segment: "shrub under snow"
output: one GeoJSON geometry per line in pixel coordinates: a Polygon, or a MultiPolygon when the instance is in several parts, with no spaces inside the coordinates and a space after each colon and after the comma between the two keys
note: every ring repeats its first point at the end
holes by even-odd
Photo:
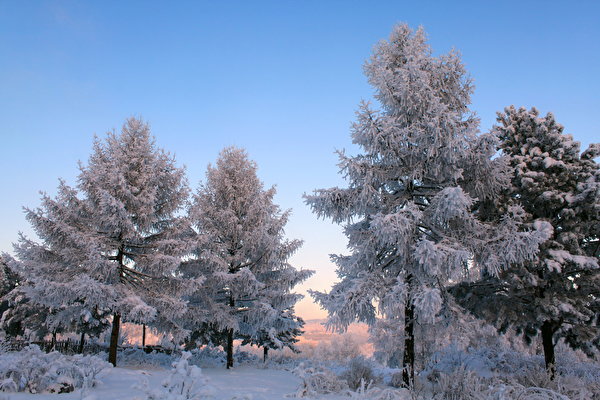
{"type": "Polygon", "coordinates": [[[346,390],[348,389],[348,384],[329,369],[321,367],[305,367],[305,363],[301,363],[293,372],[302,379],[302,383],[297,392],[295,397],[313,397],[322,394],[334,393],[346,390]]]}
{"type": "Polygon", "coordinates": [[[463,351],[451,347],[437,354],[435,364],[429,366],[422,376],[428,381],[427,393],[431,393],[430,399],[499,399],[542,400],[571,400],[600,399],[600,367],[596,364],[582,362],[578,360],[569,360],[569,357],[561,357],[563,363],[558,365],[557,374],[554,380],[550,380],[543,363],[541,356],[527,355],[507,349],[495,348],[482,348],[463,351]]]}
{"type": "Polygon", "coordinates": [[[207,382],[200,368],[194,365],[190,365],[188,361],[192,355],[190,352],[183,352],[180,359],[172,364],[173,368],[168,376],[162,384],[162,389],[154,390],[149,389],[147,380],[139,386],[146,394],[145,400],[198,400],[211,398],[214,390],[207,382]]]}
{"type": "Polygon", "coordinates": [[[351,390],[356,390],[362,386],[368,386],[375,382],[376,378],[373,371],[372,364],[364,356],[359,356],[352,359],[349,364],[347,369],[341,376],[347,383],[351,390]]]}
{"type": "Polygon", "coordinates": [[[31,345],[18,352],[0,353],[0,391],[9,392],[19,392],[26,391],[32,393],[48,392],[53,393],[66,393],[78,388],[86,388],[95,386],[99,381],[98,376],[105,368],[111,368],[110,364],[96,356],[85,356],[81,355],[69,356],[63,355],[57,352],[46,353],[40,350],[38,346],[31,345]]]}

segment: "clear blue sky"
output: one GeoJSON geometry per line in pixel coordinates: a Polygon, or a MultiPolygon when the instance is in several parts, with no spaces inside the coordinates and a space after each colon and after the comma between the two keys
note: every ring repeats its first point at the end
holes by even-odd
{"type": "MultiPolygon", "coordinates": [[[[186,164],[191,185],[195,188],[219,150],[228,145],[244,146],[260,168],[259,173],[266,185],[278,184],[278,204],[295,212],[287,230],[290,237],[305,239],[305,245],[294,259],[294,265],[317,269],[318,273],[305,287],[328,289],[336,275],[327,253],[345,251],[345,240],[339,228],[315,218],[302,202],[301,195],[314,189],[344,184],[337,172],[335,148],[350,148],[349,127],[360,100],[373,94],[362,73],[362,65],[376,42],[387,37],[394,23],[406,22],[413,26],[424,25],[436,54],[456,47],[477,85],[472,108],[481,116],[483,132],[494,123],[495,112],[510,104],[538,107],[543,113],[550,111],[584,145],[600,140],[596,118],[600,105],[600,1],[515,1],[511,2],[465,1],[177,1],[34,1],[0,0],[0,188],[0,251],[10,251],[19,231],[32,234],[20,208],[39,206],[39,190],[54,193],[60,176],[74,185],[78,160],[87,161],[93,136],[121,126],[124,119],[133,114],[149,121],[160,146],[175,154],[179,164],[186,164]]],[[[306,317],[322,316],[305,300],[298,310],[306,317]]]]}

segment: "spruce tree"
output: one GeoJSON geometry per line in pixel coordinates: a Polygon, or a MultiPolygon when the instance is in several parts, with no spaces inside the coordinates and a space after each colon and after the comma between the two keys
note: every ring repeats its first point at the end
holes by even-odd
{"type": "Polygon", "coordinates": [[[482,200],[496,196],[507,182],[503,158],[494,158],[496,139],[491,135],[476,136],[478,120],[468,108],[473,87],[456,51],[434,58],[422,28],[414,32],[406,25],[398,25],[393,31],[388,41],[379,42],[364,69],[375,90],[375,97],[382,107],[378,112],[363,101],[357,113],[357,120],[352,126],[352,140],[363,152],[351,157],[339,151],[341,172],[349,182],[348,188],[321,189],[306,197],[307,202],[320,217],[327,217],[338,223],[344,223],[351,254],[333,256],[340,282],[336,283],[329,293],[313,292],[313,296],[329,313],[329,326],[341,330],[357,319],[374,325],[377,313],[390,318],[404,318],[403,378],[406,385],[411,385],[414,379],[415,343],[414,330],[415,318],[433,321],[445,305],[445,286],[448,282],[463,279],[473,263],[483,270],[496,273],[511,263],[532,258],[540,241],[547,237],[546,225],[540,222],[535,232],[518,232],[518,221],[511,217],[518,209],[512,208],[502,223],[493,226],[480,222],[479,205],[482,200]]]}
{"type": "Polygon", "coordinates": [[[553,226],[553,235],[541,246],[539,256],[528,262],[516,264],[496,277],[491,277],[471,285],[465,284],[455,289],[459,301],[478,315],[486,318],[503,331],[512,326],[530,342],[533,336],[541,334],[546,366],[551,377],[555,374],[554,344],[562,338],[566,343],[591,355],[600,347],[600,270],[599,266],[600,248],[600,171],[594,158],[600,156],[600,144],[592,144],[583,154],[571,135],[564,134],[564,130],[551,113],[542,118],[536,109],[516,108],[512,106],[498,114],[498,123],[491,132],[499,138],[501,151],[509,159],[512,173],[511,184],[504,193],[495,200],[497,210],[519,204],[524,208],[523,221],[528,225],[541,218],[553,226]]]}
{"type": "MultiPolygon", "coordinates": [[[[31,301],[59,311],[63,308],[76,307],[89,311],[99,310],[112,314],[112,327],[109,351],[109,362],[116,366],[116,355],[121,321],[143,323],[155,321],[171,321],[186,311],[186,304],[181,298],[196,282],[185,282],[174,275],[185,247],[179,237],[186,225],[177,214],[187,198],[188,191],[183,169],[176,167],[173,157],[156,147],[148,125],[139,119],[130,118],[125,123],[120,134],[109,133],[104,140],[96,138],[88,165],[81,165],[77,188],[72,188],[61,180],[56,198],[43,194],[41,207],[37,209],[25,209],[26,216],[40,239],[39,243],[22,236],[14,249],[18,260],[14,267],[32,284],[27,293],[31,301]]],[[[171,332],[177,336],[185,336],[185,331],[175,324],[170,324],[171,332]]]]}
{"type": "Polygon", "coordinates": [[[220,342],[227,351],[227,368],[233,367],[233,339],[245,339],[256,343],[265,332],[270,332],[273,339],[287,329],[294,330],[298,325],[298,319],[294,317],[294,304],[303,296],[290,292],[293,287],[309,277],[314,272],[309,270],[297,270],[288,263],[289,257],[302,245],[300,240],[288,240],[284,238],[284,229],[291,211],[282,211],[273,201],[275,187],[265,190],[256,173],[257,167],[255,162],[249,160],[245,150],[229,147],[221,152],[215,166],[208,166],[205,183],[199,187],[189,211],[190,219],[197,233],[192,257],[181,266],[183,276],[195,277],[202,276],[206,278],[201,288],[190,299],[189,322],[195,325],[197,330],[209,329],[213,332],[197,332],[197,336],[205,336],[220,342]]]}

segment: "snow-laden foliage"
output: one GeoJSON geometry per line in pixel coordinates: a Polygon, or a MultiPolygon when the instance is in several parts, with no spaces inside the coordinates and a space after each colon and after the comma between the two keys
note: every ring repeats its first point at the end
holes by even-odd
{"type": "Polygon", "coordinates": [[[545,369],[543,356],[529,355],[506,346],[496,345],[492,347],[461,349],[456,346],[450,346],[436,353],[428,365],[420,375],[421,386],[420,390],[431,393],[430,398],[462,398],[485,399],[490,398],[567,399],[593,399],[600,397],[600,366],[596,363],[582,362],[568,346],[560,346],[560,361],[557,366],[557,375],[552,379],[545,369]],[[456,393],[462,393],[462,397],[456,393]]]}
{"type": "Polygon", "coordinates": [[[24,294],[32,301],[59,312],[61,317],[50,322],[55,326],[70,325],[83,310],[105,312],[113,315],[113,331],[116,335],[111,343],[111,354],[115,354],[120,320],[141,323],[149,323],[176,336],[185,336],[186,332],[173,322],[186,311],[186,304],[180,297],[195,287],[198,281],[177,279],[174,274],[186,248],[180,237],[185,230],[185,223],[177,214],[186,199],[188,192],[183,169],[176,167],[173,157],[157,148],[150,134],[149,126],[139,119],[130,118],[125,123],[120,134],[109,133],[104,141],[96,138],[88,165],[81,164],[77,188],[71,187],[61,180],[56,198],[43,194],[40,209],[26,209],[26,216],[42,243],[21,236],[15,250],[18,260],[12,267],[31,284],[23,287],[24,294]]]}
{"type": "Polygon", "coordinates": [[[213,398],[215,391],[213,387],[209,385],[200,368],[194,365],[190,365],[189,361],[192,356],[191,352],[183,352],[179,360],[172,363],[172,369],[167,377],[162,384],[162,389],[151,390],[148,386],[148,382],[144,381],[136,386],[144,391],[146,396],[145,400],[201,400],[213,398]]]}
{"type": "Polygon", "coordinates": [[[356,400],[414,400],[415,396],[411,392],[406,389],[399,389],[383,388],[365,385],[362,385],[357,391],[349,393],[349,398],[356,400]]]}
{"type": "Polygon", "coordinates": [[[246,151],[232,147],[222,150],[215,166],[208,166],[206,182],[199,187],[189,211],[189,216],[197,233],[193,239],[192,248],[193,256],[183,264],[180,270],[183,276],[193,278],[200,276],[206,277],[205,282],[190,299],[190,311],[186,316],[191,329],[196,331],[192,339],[198,338],[225,345],[231,357],[234,338],[243,339],[247,342],[272,348],[294,347],[295,338],[304,322],[294,314],[294,305],[302,296],[291,291],[294,286],[308,278],[314,272],[309,270],[297,270],[287,261],[301,245],[300,240],[287,240],[284,236],[284,229],[291,211],[282,211],[273,201],[275,188],[265,190],[256,173],[257,164],[249,160],[246,151]]]}
{"type": "Polygon", "coordinates": [[[7,255],[4,254],[0,254],[0,318],[2,315],[9,307],[9,302],[3,298],[15,288],[19,285],[19,279],[17,275],[9,268],[8,263],[11,258],[7,255]]]}
{"type": "Polygon", "coordinates": [[[20,278],[8,265],[14,263],[14,259],[9,254],[0,254],[0,336],[5,336],[15,338],[19,337],[29,340],[40,339],[50,332],[45,320],[51,313],[49,309],[41,305],[32,303],[24,293],[24,289],[29,283],[20,278]]]}
{"type": "Polygon", "coordinates": [[[327,368],[323,367],[307,367],[302,363],[292,372],[303,380],[294,397],[313,397],[324,394],[341,392],[348,389],[348,385],[346,381],[337,376],[334,372],[327,368]]]}
{"type": "Polygon", "coordinates": [[[341,378],[346,380],[350,389],[357,391],[361,386],[369,386],[375,383],[376,379],[373,370],[373,363],[362,356],[357,356],[349,362],[346,370],[342,373],[341,378]]]}
{"type": "Polygon", "coordinates": [[[431,397],[419,397],[422,398],[441,399],[496,400],[512,399],[529,400],[580,400],[595,399],[600,397],[600,386],[595,382],[589,383],[572,376],[558,376],[552,381],[545,370],[541,368],[510,379],[496,377],[492,378],[482,378],[473,371],[463,368],[459,368],[450,373],[443,373],[438,376],[430,389],[431,397]]]}
{"type": "Polygon", "coordinates": [[[498,118],[499,123],[491,132],[500,138],[502,151],[508,159],[513,170],[510,187],[496,201],[501,209],[520,203],[523,209],[521,220],[533,226],[543,219],[551,228],[549,240],[542,245],[538,257],[528,262],[516,263],[496,277],[492,277],[471,285],[463,285],[456,290],[460,302],[501,329],[514,326],[528,339],[541,332],[548,366],[554,364],[553,345],[561,337],[572,346],[592,355],[600,346],[599,312],[600,308],[600,238],[600,170],[594,159],[600,154],[600,145],[594,144],[581,154],[579,142],[574,141],[572,136],[563,133],[563,127],[556,122],[552,113],[542,118],[536,109],[508,107],[498,118]]]}
{"type": "Polygon", "coordinates": [[[473,86],[456,52],[433,57],[422,28],[414,32],[407,25],[398,25],[393,31],[389,39],[378,44],[364,69],[382,109],[374,111],[368,103],[362,103],[352,128],[352,139],[363,151],[353,157],[339,151],[341,172],[348,181],[348,187],[317,190],[305,199],[316,214],[344,224],[351,255],[333,257],[340,280],[328,293],[312,292],[313,298],[329,311],[329,325],[342,330],[357,319],[373,325],[377,314],[406,319],[405,363],[412,364],[414,357],[413,327],[415,318],[432,322],[444,307],[445,285],[466,278],[478,271],[495,275],[512,264],[532,259],[538,247],[549,235],[549,226],[541,222],[529,231],[521,230],[518,207],[510,208],[500,223],[485,223],[480,212],[480,202],[497,196],[508,183],[507,166],[504,157],[493,158],[498,140],[492,135],[476,136],[478,121],[468,107],[473,86]]]}
{"type": "Polygon", "coordinates": [[[31,345],[19,352],[12,352],[0,353],[0,391],[11,392],[21,392],[40,393],[44,392],[57,393],[70,392],[78,388],[90,388],[96,386],[100,381],[100,373],[107,368],[111,368],[111,365],[96,356],[84,356],[80,355],[66,356],[56,352],[44,353],[37,346],[31,345]]]}
{"type": "Polygon", "coordinates": [[[143,349],[137,348],[131,348],[129,349],[125,349],[119,352],[119,365],[123,367],[144,368],[166,367],[167,368],[171,366],[177,356],[170,354],[154,351],[147,354],[143,349]]]}

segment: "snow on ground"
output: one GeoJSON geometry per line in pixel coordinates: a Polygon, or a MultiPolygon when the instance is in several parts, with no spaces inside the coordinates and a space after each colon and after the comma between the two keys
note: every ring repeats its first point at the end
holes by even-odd
{"type": "MultiPolygon", "coordinates": [[[[279,400],[291,397],[296,393],[301,382],[300,378],[287,371],[268,369],[261,369],[251,365],[242,365],[230,370],[223,368],[202,368],[202,372],[207,379],[209,384],[215,389],[214,400],[229,400],[233,399],[246,400],[279,400]]],[[[72,393],[62,394],[0,393],[0,399],[19,400],[82,400],[122,400],[145,399],[144,393],[138,388],[133,387],[146,378],[150,388],[159,388],[169,373],[168,369],[160,368],[150,369],[128,368],[112,368],[101,375],[102,384],[83,393],[80,389],[72,393]]],[[[330,400],[347,398],[340,395],[328,395],[319,398],[330,400]]]]}

